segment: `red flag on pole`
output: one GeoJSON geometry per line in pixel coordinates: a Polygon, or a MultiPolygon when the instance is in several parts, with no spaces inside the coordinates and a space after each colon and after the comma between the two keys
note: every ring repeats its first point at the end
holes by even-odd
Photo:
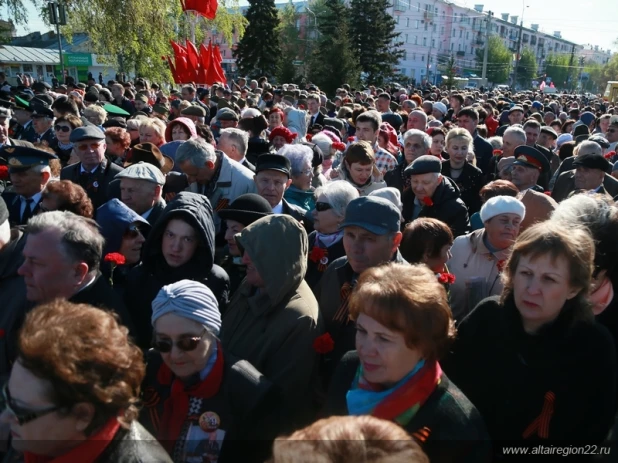
{"type": "Polygon", "coordinates": [[[188,63],[193,67],[193,69],[197,71],[199,60],[198,55],[198,51],[194,44],[189,40],[186,40],[186,47],[188,63]]]}
{"type": "Polygon", "coordinates": [[[183,11],[193,11],[203,16],[208,19],[213,20],[216,16],[218,1],[216,0],[181,0],[181,3],[183,11]]]}

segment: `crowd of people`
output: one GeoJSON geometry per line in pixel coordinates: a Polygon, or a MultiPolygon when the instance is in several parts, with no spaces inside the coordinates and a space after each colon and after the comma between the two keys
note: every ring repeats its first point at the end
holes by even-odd
{"type": "Polygon", "coordinates": [[[339,461],[488,462],[506,460],[505,447],[540,444],[597,446],[598,461],[611,461],[618,437],[617,355],[618,351],[618,109],[597,97],[533,91],[464,91],[433,87],[371,86],[355,89],[346,84],[329,96],[314,85],[272,84],[264,77],[203,88],[188,84],[171,91],[144,80],[50,86],[42,81],[0,90],[0,297],[0,377],[3,399],[0,433],[9,461],[306,462],[339,461]]]}

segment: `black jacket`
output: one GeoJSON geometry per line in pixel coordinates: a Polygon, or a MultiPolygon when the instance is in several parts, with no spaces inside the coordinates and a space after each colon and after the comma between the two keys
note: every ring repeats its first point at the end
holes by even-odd
{"type": "MultiPolygon", "coordinates": [[[[427,439],[419,442],[432,463],[478,463],[489,462],[491,456],[489,436],[479,412],[463,393],[443,373],[440,382],[412,419],[404,428],[410,435],[430,433],[427,439]]],[[[349,415],[346,400],[346,395],[352,384],[360,363],[357,351],[350,351],[342,358],[334,374],[328,393],[324,411],[325,416],[349,415]]]]}
{"type": "Polygon", "coordinates": [[[30,122],[26,128],[18,124],[18,128],[14,134],[14,138],[22,141],[26,141],[32,143],[38,142],[38,136],[34,130],[33,122],[30,122]]]}
{"type": "Polygon", "coordinates": [[[477,134],[474,136],[473,143],[474,152],[476,159],[476,165],[482,172],[486,176],[489,172],[489,164],[491,159],[493,155],[493,148],[491,144],[483,138],[477,134]]]}
{"type": "Polygon", "coordinates": [[[184,279],[194,280],[203,283],[212,290],[222,311],[227,304],[229,296],[229,277],[222,268],[214,264],[214,243],[215,237],[212,206],[206,196],[188,192],[181,192],[169,203],[152,229],[142,249],[142,263],[132,269],[127,278],[125,300],[137,327],[137,344],[145,349],[150,345],[152,329],[151,322],[151,304],[162,287],[184,279]],[[167,223],[175,217],[189,223],[197,233],[200,242],[191,260],[182,266],[173,268],[168,265],[162,253],[162,239],[167,223]]]}
{"type": "Polygon", "coordinates": [[[387,172],[384,176],[384,180],[388,187],[392,187],[398,189],[403,195],[404,185],[403,172],[408,165],[404,161],[398,165],[395,169],[387,172]]]}
{"type": "Polygon", "coordinates": [[[253,137],[249,139],[246,156],[246,160],[251,164],[255,166],[257,162],[258,157],[263,154],[267,154],[271,152],[271,148],[268,141],[260,137],[253,137]]]}
{"type": "Polygon", "coordinates": [[[93,204],[94,211],[103,204],[114,197],[119,197],[119,181],[116,183],[118,191],[114,191],[115,189],[111,188],[110,184],[116,175],[123,170],[123,168],[111,162],[107,161],[97,169],[93,175],[80,174],[81,163],[76,163],[63,168],[60,176],[61,180],[69,180],[83,187],[93,204]]]}
{"type": "Polygon", "coordinates": [[[554,322],[541,328],[536,335],[527,334],[523,329],[521,317],[511,295],[503,305],[494,297],[483,300],[458,326],[458,337],[444,366],[444,370],[478,409],[484,419],[493,440],[525,443],[534,442],[545,436],[545,441],[576,442],[595,444],[604,440],[613,422],[616,399],[616,362],[614,345],[610,335],[604,327],[591,321],[572,321],[573,302],[567,302],[554,322]],[[541,415],[547,420],[548,432],[546,437],[534,423],[541,415]]]}
{"type": "MultiPolygon", "coordinates": [[[[20,196],[13,192],[5,192],[1,195],[6,204],[9,211],[9,222],[11,227],[14,227],[22,225],[26,225],[27,220],[23,220],[23,215],[20,215],[22,202],[20,196]]],[[[37,215],[40,211],[40,200],[32,208],[32,216],[37,215]]],[[[24,210],[24,214],[25,216],[25,208],[24,210]]]]}
{"type": "MultiPolygon", "coordinates": [[[[457,186],[452,180],[447,177],[443,177],[443,180],[437,188],[432,196],[433,206],[427,206],[423,205],[418,217],[428,217],[440,220],[448,225],[451,229],[455,237],[462,235],[468,232],[470,227],[468,212],[466,205],[461,199],[459,190],[457,186]]],[[[405,223],[409,223],[413,220],[415,195],[411,188],[404,192],[402,196],[403,208],[402,215],[405,223]]]]}
{"type": "Polygon", "coordinates": [[[308,131],[313,125],[319,125],[323,127],[324,126],[324,122],[325,116],[320,112],[318,112],[316,119],[315,117],[315,122],[313,122],[313,116],[309,115],[308,118],[307,127],[308,131]]]}
{"type": "MultiPolygon", "coordinates": [[[[148,216],[147,221],[151,224],[149,225],[154,226],[157,222],[160,217],[161,217],[166,206],[166,203],[162,201],[158,201],[153,207],[152,210],[148,216]]],[[[147,234],[143,236],[147,237],[147,234]]]]}
{"type": "Polygon", "coordinates": [[[290,203],[284,199],[282,201],[282,213],[286,214],[291,216],[301,223],[305,229],[308,235],[313,231],[313,221],[311,217],[305,210],[300,207],[290,203]]]}
{"type": "Polygon", "coordinates": [[[460,191],[461,199],[466,205],[468,209],[468,214],[471,215],[479,211],[481,207],[480,190],[484,186],[485,182],[483,173],[480,169],[465,161],[463,169],[459,177],[456,179],[451,178],[451,162],[447,160],[442,162],[442,175],[451,179],[456,184],[460,191]]]}
{"type": "Polygon", "coordinates": [[[114,311],[119,317],[121,323],[129,329],[131,335],[135,336],[136,333],[133,320],[120,296],[115,292],[107,279],[99,272],[96,277],[95,281],[90,285],[84,289],[76,293],[67,300],[77,304],[88,304],[98,308],[110,310],[114,311]]]}
{"type": "MultiPolygon", "coordinates": [[[[307,271],[305,276],[305,280],[309,286],[314,292],[319,282],[324,274],[325,268],[320,270],[319,262],[314,262],[311,258],[311,251],[315,244],[317,232],[315,231],[308,236],[309,247],[307,271]]],[[[338,258],[345,256],[345,250],[343,246],[343,239],[339,240],[339,241],[327,248],[327,262],[323,265],[327,266],[338,258]]]]}
{"type": "MultiPolygon", "coordinates": [[[[263,462],[268,458],[274,438],[279,434],[279,416],[281,408],[279,390],[247,361],[234,358],[231,354],[225,352],[223,378],[218,392],[213,397],[199,401],[196,410],[187,418],[186,425],[199,427],[198,420],[204,412],[215,412],[219,418],[218,434],[222,434],[223,444],[219,447],[215,441],[214,445],[219,457],[216,461],[220,463],[231,462],[263,462]]],[[[162,362],[160,354],[151,350],[148,354],[147,371],[142,390],[145,405],[140,416],[140,421],[155,437],[166,424],[160,421],[163,416],[165,403],[170,396],[171,385],[159,382],[162,376],[158,375],[162,362]]],[[[208,434],[196,447],[209,448],[208,434]]]]}
{"type": "Polygon", "coordinates": [[[58,141],[53,127],[50,127],[46,132],[37,138],[39,142],[44,144],[55,151],[58,146],[58,141]]]}

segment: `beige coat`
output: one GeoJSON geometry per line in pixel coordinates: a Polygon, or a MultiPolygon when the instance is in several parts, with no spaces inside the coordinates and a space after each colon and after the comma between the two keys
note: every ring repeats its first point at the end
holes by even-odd
{"type": "Polygon", "coordinates": [[[509,249],[492,254],[485,245],[483,241],[485,230],[481,229],[456,238],[451,249],[452,257],[447,264],[450,272],[456,276],[455,283],[450,286],[450,298],[453,317],[458,324],[473,308],[472,304],[478,303],[483,298],[501,294],[503,287],[497,263],[501,260],[506,260],[511,250],[509,249]],[[476,297],[468,294],[467,285],[471,278],[480,278],[483,282],[479,293],[476,297]]]}

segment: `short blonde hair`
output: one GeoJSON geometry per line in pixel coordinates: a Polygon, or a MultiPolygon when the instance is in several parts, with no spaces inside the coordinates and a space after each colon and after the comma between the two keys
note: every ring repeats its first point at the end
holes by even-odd
{"type": "Polygon", "coordinates": [[[140,122],[139,130],[141,131],[144,128],[152,128],[165,142],[165,136],[166,124],[158,118],[149,118],[140,122]]]}
{"type": "Polygon", "coordinates": [[[445,141],[445,145],[447,149],[450,141],[458,138],[462,138],[468,140],[469,150],[472,150],[473,146],[473,139],[468,130],[461,128],[455,128],[450,130],[449,130],[446,136],[445,141]]]}
{"type": "Polygon", "coordinates": [[[105,121],[107,117],[107,112],[101,107],[97,105],[92,105],[86,108],[85,108],[83,112],[85,117],[96,117],[96,121],[94,123],[97,125],[102,125],[105,121]]]}
{"type": "Polygon", "coordinates": [[[365,415],[367,416],[338,416],[320,420],[294,433],[288,437],[279,437],[274,441],[272,463],[326,463],[347,461],[356,462],[394,463],[403,461],[411,463],[429,463],[429,460],[417,442],[404,430],[395,423],[365,415]]]}
{"type": "Polygon", "coordinates": [[[429,361],[439,360],[448,350],[455,336],[455,327],[445,288],[438,280],[433,272],[425,264],[415,265],[392,263],[368,269],[361,274],[356,287],[350,296],[349,307],[350,316],[355,322],[361,313],[370,317],[389,329],[403,334],[407,347],[420,350],[423,357],[429,361]]]}

